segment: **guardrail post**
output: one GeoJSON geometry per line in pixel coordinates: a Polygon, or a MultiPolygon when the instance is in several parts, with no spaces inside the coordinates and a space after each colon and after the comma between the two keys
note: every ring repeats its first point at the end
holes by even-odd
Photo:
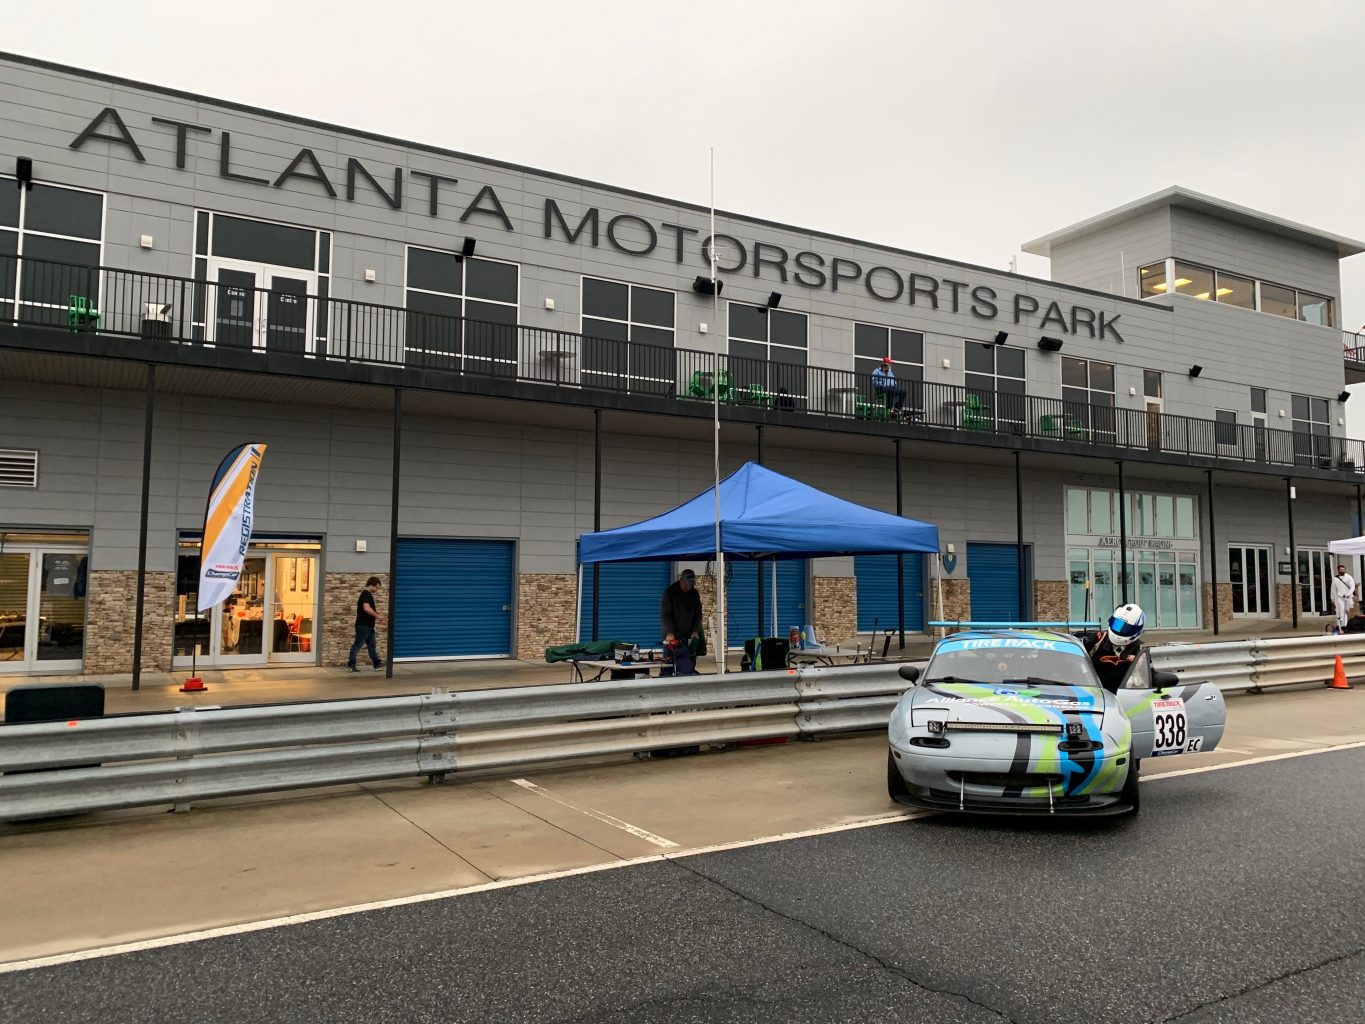
{"type": "MultiPolygon", "coordinates": [[[[197,724],[193,721],[197,708],[193,706],[184,706],[176,708],[176,746],[186,749],[176,755],[177,762],[191,760],[194,756],[192,748],[197,736],[197,724]]],[[[177,800],[173,805],[173,812],[177,814],[189,813],[193,807],[190,800],[177,800]]]]}

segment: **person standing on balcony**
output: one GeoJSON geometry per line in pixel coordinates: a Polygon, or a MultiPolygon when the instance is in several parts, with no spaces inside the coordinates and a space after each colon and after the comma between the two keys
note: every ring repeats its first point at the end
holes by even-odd
{"type": "Polygon", "coordinates": [[[1338,565],[1337,574],[1333,580],[1333,593],[1337,624],[1337,633],[1342,633],[1349,619],[1355,596],[1355,581],[1349,574],[1344,565],[1338,565]]]}
{"type": "Polygon", "coordinates": [[[892,359],[886,355],[872,373],[872,387],[877,394],[883,396],[889,411],[899,414],[903,409],[905,398],[905,390],[899,387],[892,366],[892,359]]]}
{"type": "Polygon", "coordinates": [[[366,582],[365,588],[358,594],[354,642],[349,651],[347,667],[350,672],[357,672],[357,657],[362,646],[367,648],[374,670],[380,669],[384,665],[378,653],[375,626],[386,624],[387,619],[378,612],[375,594],[381,587],[381,579],[372,575],[366,582]]]}

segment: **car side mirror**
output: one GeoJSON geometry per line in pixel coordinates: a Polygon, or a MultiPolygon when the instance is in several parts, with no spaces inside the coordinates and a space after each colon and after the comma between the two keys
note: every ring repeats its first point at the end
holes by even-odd
{"type": "Polygon", "coordinates": [[[902,679],[908,682],[913,683],[917,681],[920,675],[920,669],[912,665],[903,665],[898,669],[898,673],[902,679]]]}
{"type": "Polygon", "coordinates": [[[1178,675],[1175,671],[1154,669],[1152,672],[1152,680],[1154,688],[1159,689],[1165,689],[1179,685],[1180,680],[1178,675]]]}

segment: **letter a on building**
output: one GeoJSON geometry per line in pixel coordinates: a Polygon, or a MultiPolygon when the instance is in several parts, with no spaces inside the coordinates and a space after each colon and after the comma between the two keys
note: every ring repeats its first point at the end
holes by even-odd
{"type": "Polygon", "coordinates": [[[219,604],[235,590],[241,574],[252,531],[254,512],[254,492],[266,444],[244,444],[230,451],[221,462],[215,474],[207,502],[200,554],[200,578],[197,605],[201,613],[219,604]]]}

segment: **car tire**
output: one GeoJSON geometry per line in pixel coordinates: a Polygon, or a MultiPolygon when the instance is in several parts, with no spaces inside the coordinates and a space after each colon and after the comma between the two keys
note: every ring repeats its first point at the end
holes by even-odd
{"type": "Polygon", "coordinates": [[[1128,773],[1123,787],[1120,793],[1120,800],[1126,805],[1125,814],[1132,816],[1138,815],[1140,808],[1140,761],[1134,757],[1131,761],[1128,773]]]}
{"type": "Polygon", "coordinates": [[[910,794],[904,779],[900,773],[895,761],[894,753],[888,750],[887,775],[888,796],[895,802],[905,802],[910,794]]]}

